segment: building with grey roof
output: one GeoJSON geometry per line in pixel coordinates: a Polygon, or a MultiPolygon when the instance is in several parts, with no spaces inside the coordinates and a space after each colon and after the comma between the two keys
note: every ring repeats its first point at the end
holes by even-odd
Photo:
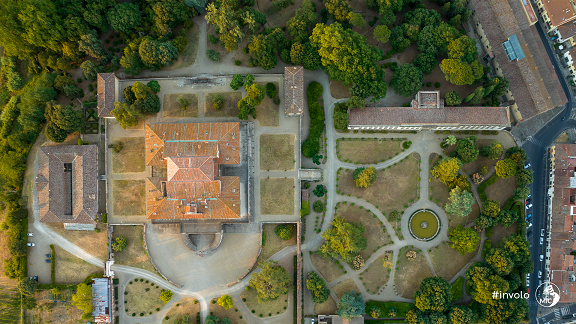
{"type": "Polygon", "coordinates": [[[94,145],[56,145],[54,146],[41,146],[38,151],[38,173],[35,178],[35,186],[38,197],[39,211],[39,218],[41,222],[72,224],[85,224],[92,225],[92,230],[96,224],[95,219],[98,209],[97,179],[98,175],[98,147],[94,145]]]}
{"type": "Polygon", "coordinates": [[[93,308],[92,315],[94,318],[96,323],[111,323],[111,310],[112,300],[111,285],[110,278],[94,278],[92,285],[92,302],[93,308]]]}

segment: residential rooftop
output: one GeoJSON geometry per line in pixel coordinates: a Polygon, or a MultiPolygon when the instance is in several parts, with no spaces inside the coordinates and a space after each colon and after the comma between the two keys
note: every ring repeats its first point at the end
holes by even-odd
{"type": "Polygon", "coordinates": [[[97,100],[98,116],[106,118],[107,117],[113,117],[111,112],[114,108],[114,103],[116,100],[116,88],[118,81],[114,73],[99,73],[97,76],[97,100]]]}
{"type": "Polygon", "coordinates": [[[304,80],[303,78],[304,70],[302,66],[297,66],[295,67],[285,67],[284,78],[284,88],[285,98],[284,102],[285,106],[285,111],[286,115],[291,116],[298,116],[302,115],[303,111],[304,104],[303,100],[304,80]]]}
{"type": "Polygon", "coordinates": [[[555,26],[559,26],[575,19],[576,17],[573,2],[572,0],[542,0],[542,4],[547,12],[551,22],[551,25],[555,26]]]}

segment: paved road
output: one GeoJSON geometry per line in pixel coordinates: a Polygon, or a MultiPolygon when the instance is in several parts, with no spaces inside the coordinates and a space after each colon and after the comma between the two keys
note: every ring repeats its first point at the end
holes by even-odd
{"type": "MultiPolygon", "coordinates": [[[[533,215],[533,234],[531,240],[533,241],[531,252],[535,267],[534,273],[531,277],[530,284],[531,292],[535,292],[538,285],[538,281],[537,274],[539,270],[544,273],[544,263],[539,261],[539,255],[544,254],[545,244],[541,245],[539,243],[540,232],[542,228],[546,229],[545,198],[547,193],[546,181],[547,183],[547,169],[545,164],[546,160],[547,148],[565,129],[576,127],[576,121],[569,118],[572,112],[572,108],[574,103],[574,98],[562,73],[559,65],[547,37],[540,24],[536,24],[537,29],[563,89],[569,101],[568,102],[564,111],[550,121],[535,135],[529,138],[523,146],[528,156],[530,162],[534,171],[534,182],[531,188],[533,199],[533,207],[530,211],[533,215]]],[[[538,306],[535,302],[534,293],[530,295],[530,314],[533,324],[537,321],[537,314],[538,306]]]]}

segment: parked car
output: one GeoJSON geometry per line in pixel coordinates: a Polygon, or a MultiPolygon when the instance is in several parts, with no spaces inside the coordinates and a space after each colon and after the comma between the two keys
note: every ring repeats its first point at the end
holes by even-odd
{"type": "Polygon", "coordinates": [[[30,232],[26,234],[31,237],[32,236],[34,236],[34,233],[30,232]]]}
{"type": "Polygon", "coordinates": [[[528,231],[530,232],[527,232],[527,238],[530,238],[532,235],[532,231],[528,231]]]}
{"type": "Polygon", "coordinates": [[[541,278],[542,276],[542,271],[538,271],[538,278],[541,278]]]}
{"type": "Polygon", "coordinates": [[[51,254],[46,254],[47,259],[48,258],[51,258],[51,254]]]}
{"type": "Polygon", "coordinates": [[[530,209],[532,206],[532,204],[528,204],[527,206],[526,204],[526,209],[530,209]]]}
{"type": "Polygon", "coordinates": [[[27,246],[31,247],[35,246],[35,243],[27,243],[27,246]]]}
{"type": "Polygon", "coordinates": [[[544,256],[541,254],[539,257],[540,261],[543,261],[544,260],[544,256]]]}
{"type": "Polygon", "coordinates": [[[527,197],[527,198],[531,198],[531,194],[530,193],[527,197]]]}
{"type": "Polygon", "coordinates": [[[530,222],[528,222],[528,226],[525,228],[527,229],[531,227],[532,225],[532,223],[530,222]]]}
{"type": "Polygon", "coordinates": [[[541,236],[544,237],[545,231],[545,229],[541,229],[541,236]]]}
{"type": "Polygon", "coordinates": [[[526,204],[530,204],[532,201],[531,197],[530,199],[529,197],[526,201],[526,204]]]}
{"type": "Polygon", "coordinates": [[[46,259],[45,262],[47,263],[51,263],[51,260],[50,259],[46,259]]]}
{"type": "Polygon", "coordinates": [[[563,314],[562,319],[568,319],[573,317],[572,314],[566,314],[568,315],[564,315],[563,314]]]}
{"type": "Polygon", "coordinates": [[[532,214],[531,213],[527,215],[527,219],[531,219],[532,218],[532,214]]]}
{"type": "Polygon", "coordinates": [[[528,162],[524,167],[524,169],[530,168],[531,166],[530,162],[529,164],[528,162]]]}
{"type": "Polygon", "coordinates": [[[33,280],[38,281],[38,276],[34,276],[30,277],[30,280],[33,280]]]}
{"type": "Polygon", "coordinates": [[[540,237],[540,245],[543,245],[543,241],[544,241],[543,237],[540,237]]]}

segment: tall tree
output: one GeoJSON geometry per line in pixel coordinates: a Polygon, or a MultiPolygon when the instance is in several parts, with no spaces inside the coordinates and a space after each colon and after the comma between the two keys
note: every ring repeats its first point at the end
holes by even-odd
{"type": "Polygon", "coordinates": [[[92,289],[91,285],[82,283],[77,285],[76,292],[72,297],[72,305],[77,307],[80,310],[84,312],[84,314],[89,314],[91,315],[93,307],[92,304],[92,289]]]}
{"type": "Polygon", "coordinates": [[[417,92],[421,89],[423,80],[423,74],[421,70],[412,64],[401,64],[394,73],[394,75],[390,83],[390,86],[393,87],[395,92],[400,95],[407,97],[411,97],[417,92]]]}
{"type": "Polygon", "coordinates": [[[497,141],[489,145],[482,146],[479,151],[480,155],[492,160],[496,160],[500,158],[503,152],[503,147],[501,143],[497,141]]]}
{"type": "Polygon", "coordinates": [[[421,281],[419,290],[415,293],[414,298],[416,307],[421,311],[426,312],[444,312],[448,310],[452,297],[451,287],[449,283],[441,277],[428,277],[421,281]]]}
{"type": "Polygon", "coordinates": [[[367,239],[363,237],[363,233],[367,230],[360,224],[357,224],[352,222],[348,222],[342,218],[336,217],[332,222],[330,228],[322,233],[322,237],[325,241],[319,250],[324,254],[334,257],[339,257],[346,262],[351,262],[358,253],[367,247],[367,239]]]}
{"type": "Polygon", "coordinates": [[[505,250],[497,248],[494,248],[489,251],[487,256],[486,261],[491,267],[498,275],[505,275],[509,274],[512,270],[514,266],[514,262],[513,261],[505,250]]]}
{"type": "Polygon", "coordinates": [[[83,62],[80,66],[86,79],[90,81],[95,81],[97,77],[97,74],[100,73],[100,68],[92,61],[87,60],[83,62]]]}
{"type": "Polygon", "coordinates": [[[259,303],[275,300],[281,295],[287,293],[290,282],[290,276],[286,270],[281,266],[274,266],[271,261],[261,263],[259,266],[260,271],[253,274],[249,282],[250,287],[256,290],[259,303]]]}
{"type": "Polygon", "coordinates": [[[495,167],[497,175],[502,178],[508,178],[515,175],[517,170],[517,166],[515,162],[510,159],[504,159],[497,162],[495,167]]]}
{"type": "Polygon", "coordinates": [[[361,294],[356,292],[353,290],[344,293],[342,297],[339,301],[337,305],[337,309],[336,313],[344,319],[349,320],[362,315],[365,313],[365,307],[363,298],[361,294]]]}
{"type": "Polygon", "coordinates": [[[306,288],[310,290],[312,295],[311,300],[315,303],[323,303],[329,299],[330,295],[330,290],[326,288],[326,284],[324,280],[315,272],[309,272],[306,282],[306,288]]]}
{"type": "Polygon", "coordinates": [[[320,57],[317,50],[312,46],[310,42],[307,42],[303,44],[296,42],[292,44],[290,52],[290,58],[293,64],[298,65],[302,65],[305,69],[310,70],[316,70],[322,66],[320,57]]]}
{"type": "Polygon", "coordinates": [[[460,160],[456,158],[442,158],[430,171],[432,175],[447,186],[458,176],[458,172],[462,164],[460,160]]]}
{"type": "Polygon", "coordinates": [[[473,197],[471,193],[457,186],[451,190],[450,195],[448,201],[445,206],[445,209],[448,214],[461,217],[465,217],[469,215],[472,211],[472,206],[475,202],[473,197]]]}
{"type": "Polygon", "coordinates": [[[106,55],[106,51],[103,46],[98,36],[96,30],[90,29],[85,34],[81,36],[79,43],[79,50],[97,59],[100,59],[106,55]]]}
{"type": "Polygon", "coordinates": [[[160,42],[149,38],[146,38],[140,43],[138,52],[143,62],[147,65],[152,69],[159,69],[164,66],[172,64],[174,60],[178,57],[178,51],[172,42],[168,41],[164,42],[160,42]]]}
{"type": "Polygon", "coordinates": [[[355,170],[354,174],[354,179],[357,187],[362,188],[367,188],[372,185],[375,181],[378,175],[376,169],[373,167],[375,166],[371,166],[367,168],[358,168],[363,170],[357,173],[355,170]]]}
{"type": "Polygon", "coordinates": [[[477,232],[477,231],[470,227],[464,229],[463,225],[459,225],[454,228],[449,230],[449,239],[452,243],[451,248],[455,248],[463,255],[467,253],[470,253],[475,251],[479,241],[480,237],[477,232]]]}
{"type": "Polygon", "coordinates": [[[472,69],[467,63],[459,59],[452,59],[449,58],[441,60],[440,67],[442,71],[445,75],[446,80],[453,84],[458,85],[469,85],[473,83],[475,79],[472,69]]]}
{"type": "Polygon", "coordinates": [[[374,28],[373,35],[373,36],[378,42],[385,43],[389,41],[391,34],[391,32],[387,25],[379,25],[378,26],[374,28]]]}
{"type": "Polygon", "coordinates": [[[474,161],[477,159],[479,152],[476,142],[476,136],[473,135],[466,138],[463,138],[459,140],[456,146],[456,152],[462,163],[466,164],[474,161]]]}
{"type": "Polygon", "coordinates": [[[293,38],[295,42],[303,43],[308,41],[308,28],[314,23],[318,20],[318,15],[315,11],[315,7],[314,3],[310,0],[304,0],[299,8],[296,12],[294,16],[290,18],[286,25],[288,34],[293,38]]]}
{"type": "Polygon", "coordinates": [[[277,59],[275,54],[278,44],[278,40],[282,38],[283,33],[281,29],[275,28],[267,34],[263,33],[257,36],[252,38],[252,41],[248,45],[249,53],[252,58],[254,63],[266,70],[271,69],[275,67],[277,63],[277,59]]]}
{"type": "Polygon", "coordinates": [[[431,73],[437,65],[437,60],[435,56],[425,53],[420,53],[416,58],[413,63],[415,66],[421,69],[424,75],[427,75],[431,73]]]}
{"type": "Polygon", "coordinates": [[[141,16],[139,7],[135,4],[131,3],[119,3],[111,7],[107,14],[107,18],[110,24],[115,31],[119,32],[130,33],[140,25],[141,21],[141,16]]]}
{"type": "Polygon", "coordinates": [[[473,310],[465,306],[453,306],[449,312],[448,319],[449,323],[454,324],[471,324],[476,322],[477,317],[473,310]]]}
{"type": "Polygon", "coordinates": [[[74,109],[72,105],[62,106],[54,101],[46,103],[45,116],[48,123],[46,136],[51,140],[55,142],[63,142],[66,136],[76,131],[80,131],[84,124],[84,119],[81,112],[74,109]],[[50,128],[50,133],[48,130],[50,128]]]}
{"type": "Polygon", "coordinates": [[[324,3],[327,10],[331,15],[334,15],[334,18],[339,21],[345,21],[349,19],[348,14],[352,12],[352,8],[346,0],[326,0],[324,3]]]}
{"type": "Polygon", "coordinates": [[[218,7],[213,3],[209,3],[207,6],[207,13],[205,18],[208,22],[217,26],[221,35],[220,39],[223,43],[225,47],[230,53],[238,48],[238,44],[243,40],[245,35],[240,26],[240,22],[236,14],[239,13],[238,8],[238,2],[231,0],[223,0],[218,7]]]}

